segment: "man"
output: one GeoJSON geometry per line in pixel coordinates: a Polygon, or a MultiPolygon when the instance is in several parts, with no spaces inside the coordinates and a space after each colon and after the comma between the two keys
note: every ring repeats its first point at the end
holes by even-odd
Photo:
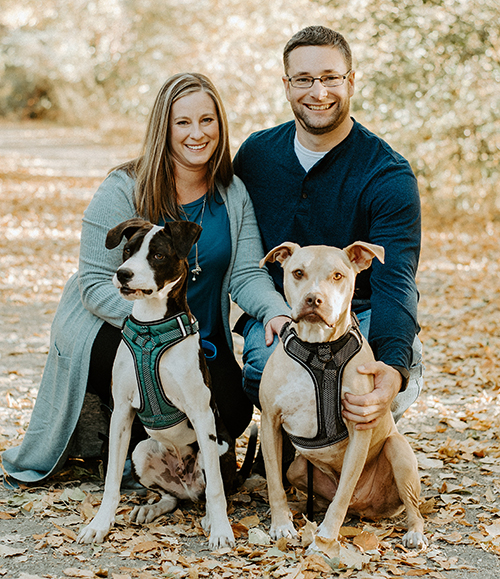
{"type": "MultiPolygon", "coordinates": [[[[358,275],[352,309],[358,316],[361,330],[374,351],[376,362],[359,368],[359,372],[374,375],[375,390],[366,396],[346,395],[343,416],[357,423],[357,429],[373,428],[390,406],[396,421],[418,396],[422,385],[421,345],[418,339],[417,307],[418,295],[415,281],[420,249],[420,203],[416,179],[407,161],[381,139],[350,117],[350,100],[355,91],[355,75],[350,48],[341,34],[322,26],[310,26],[293,35],[284,50],[284,88],[296,120],[251,135],[242,145],[234,160],[236,174],[243,180],[253,201],[266,252],[287,240],[301,245],[320,244],[345,247],[358,239],[383,246],[385,250],[385,265],[374,263],[369,270],[358,275]]],[[[258,389],[261,372],[272,350],[272,337],[252,318],[244,324],[244,387],[250,399],[258,406],[258,389]]],[[[282,273],[278,264],[270,264],[269,269],[278,289],[282,291],[282,273]]]]}

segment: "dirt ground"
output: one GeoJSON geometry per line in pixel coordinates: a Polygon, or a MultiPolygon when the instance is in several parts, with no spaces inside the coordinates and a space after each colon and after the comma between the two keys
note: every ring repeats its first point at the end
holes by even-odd
{"type": "MultiPolygon", "coordinates": [[[[421,339],[424,345],[425,387],[421,397],[398,423],[418,457],[422,482],[422,508],[430,545],[425,551],[409,552],[401,544],[405,517],[376,522],[347,519],[340,552],[330,557],[306,556],[304,548],[310,527],[302,517],[303,498],[292,491],[289,496],[301,540],[268,544],[269,517],[265,480],[254,475],[237,494],[229,498],[229,514],[238,541],[235,549],[212,553],[198,523],[205,507],[185,502],[174,512],[147,526],[131,525],[127,518],[133,504],[142,499],[134,495],[122,499],[116,527],[103,545],[78,545],[74,540],[82,524],[95,513],[103,489],[97,461],[72,461],[59,476],[40,487],[10,491],[0,486],[0,577],[23,579],[77,577],[109,577],[114,579],[170,577],[270,577],[296,579],[339,575],[343,577],[416,577],[497,579],[500,575],[500,382],[500,313],[499,224],[482,222],[468,228],[432,226],[424,221],[423,251],[419,274],[421,339]]],[[[137,146],[106,145],[107,141],[89,130],[30,124],[23,125],[1,124],[0,135],[0,321],[0,450],[19,443],[29,423],[48,348],[50,325],[65,281],[76,270],[81,214],[108,169],[138,152],[137,146]]],[[[239,452],[244,452],[246,439],[239,440],[239,452]]],[[[152,492],[145,500],[155,500],[152,492]]]]}

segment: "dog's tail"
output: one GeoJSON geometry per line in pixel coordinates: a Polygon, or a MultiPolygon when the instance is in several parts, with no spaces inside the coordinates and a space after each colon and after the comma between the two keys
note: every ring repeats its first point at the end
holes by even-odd
{"type": "Polygon", "coordinates": [[[256,424],[252,422],[250,429],[246,453],[243,463],[237,472],[234,485],[234,490],[243,485],[251,473],[256,453],[258,433],[258,428],[256,424]]]}

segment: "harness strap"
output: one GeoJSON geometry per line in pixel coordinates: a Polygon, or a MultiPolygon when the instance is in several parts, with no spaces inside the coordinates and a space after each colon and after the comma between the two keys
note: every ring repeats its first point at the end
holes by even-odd
{"type": "Polygon", "coordinates": [[[315,388],[318,428],[316,436],[312,438],[307,438],[289,435],[293,443],[305,449],[312,449],[330,446],[348,437],[348,432],[341,414],[341,382],[344,369],[346,365],[362,347],[362,337],[359,331],[356,319],[353,315],[352,324],[344,336],[333,342],[321,343],[312,343],[304,342],[298,338],[296,332],[288,323],[282,332],[282,339],[285,352],[307,370],[311,377],[315,388]]]}
{"type": "Polygon", "coordinates": [[[131,351],[134,361],[141,399],[141,407],[137,413],[145,427],[152,429],[162,429],[171,427],[186,419],[186,415],[175,407],[165,395],[160,383],[159,370],[159,361],[165,350],[189,336],[198,332],[198,324],[197,320],[191,321],[185,312],[169,318],[152,322],[140,322],[131,316],[127,318],[122,329],[122,338],[131,351]]]}

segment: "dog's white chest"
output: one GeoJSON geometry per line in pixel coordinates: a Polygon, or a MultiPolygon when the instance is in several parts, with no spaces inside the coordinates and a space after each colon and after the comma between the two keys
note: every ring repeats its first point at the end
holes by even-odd
{"type": "Polygon", "coordinates": [[[296,436],[310,438],[314,437],[318,432],[316,395],[313,382],[309,373],[285,353],[280,342],[265,368],[266,380],[262,381],[260,398],[263,409],[272,408],[272,412],[280,415],[283,426],[288,433],[296,436]]]}

